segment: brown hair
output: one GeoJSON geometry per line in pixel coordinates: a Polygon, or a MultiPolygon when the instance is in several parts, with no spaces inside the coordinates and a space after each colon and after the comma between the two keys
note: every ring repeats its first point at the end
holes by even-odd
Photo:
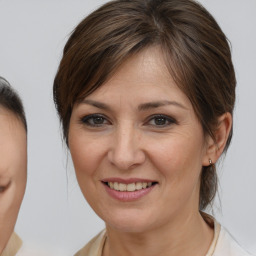
{"type": "Polygon", "coordinates": [[[2,77],[0,77],[0,106],[12,112],[22,123],[23,124],[26,131],[27,133],[27,124],[24,110],[22,102],[18,94],[10,85],[7,80],[6,80],[2,77]]]}
{"type": "MultiPolygon", "coordinates": [[[[115,0],[107,3],[86,17],[74,30],[65,46],[59,68],[54,81],[53,91],[55,104],[62,124],[64,137],[68,146],[68,135],[69,125],[73,104],[78,102],[98,88],[111,77],[118,67],[129,57],[148,47],[156,45],[160,46],[168,68],[177,85],[187,96],[190,100],[197,116],[201,123],[205,133],[214,138],[214,130],[219,116],[227,112],[233,113],[235,98],[235,89],[236,81],[228,42],[224,34],[214,19],[200,4],[190,0],[115,0]]],[[[204,209],[213,199],[216,193],[217,185],[217,178],[215,164],[202,168],[200,195],[200,209],[204,209]]],[[[225,150],[229,146],[232,135],[231,129],[225,150]]]]}

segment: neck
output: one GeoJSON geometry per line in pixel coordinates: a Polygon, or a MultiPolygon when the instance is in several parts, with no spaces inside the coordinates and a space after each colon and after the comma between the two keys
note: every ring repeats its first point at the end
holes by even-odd
{"type": "Polygon", "coordinates": [[[202,256],[206,254],[213,238],[213,229],[208,226],[198,211],[194,214],[190,214],[186,216],[181,216],[169,223],[152,230],[141,233],[132,233],[122,232],[111,227],[107,226],[107,238],[103,255],[106,256],[119,256],[117,255],[128,256],[146,255],[149,256],[171,256],[198,255],[202,256]]]}

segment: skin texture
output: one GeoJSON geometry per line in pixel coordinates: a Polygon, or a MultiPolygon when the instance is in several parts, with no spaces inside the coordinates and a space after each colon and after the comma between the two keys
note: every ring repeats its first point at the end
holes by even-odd
{"type": "Polygon", "coordinates": [[[77,177],[82,193],[93,209],[106,223],[108,237],[104,250],[104,255],[205,255],[213,237],[213,231],[202,218],[198,210],[200,178],[201,169],[203,165],[209,165],[209,158],[214,162],[218,159],[230,128],[231,120],[224,117],[222,123],[224,133],[217,136],[221,144],[218,151],[212,139],[205,135],[188,98],[175,84],[166,67],[159,49],[156,47],[145,50],[127,60],[107,82],[89,96],[81,103],[75,105],[71,115],[69,135],[69,145],[77,177]],[[113,177],[126,179],[137,178],[158,182],[147,195],[131,202],[122,202],[109,196],[102,181],[113,177]],[[91,114],[101,114],[103,118],[86,118],[91,114]],[[159,114],[164,115],[164,119],[158,119],[153,116],[159,114]],[[155,103],[146,106],[140,107],[144,103],[155,103]],[[96,122],[101,123],[94,126],[96,122]]]}
{"type": "Polygon", "coordinates": [[[0,106],[0,179],[0,255],[6,245],[14,229],[20,207],[25,192],[27,173],[27,145],[26,132],[23,124],[14,114],[0,106]]]}

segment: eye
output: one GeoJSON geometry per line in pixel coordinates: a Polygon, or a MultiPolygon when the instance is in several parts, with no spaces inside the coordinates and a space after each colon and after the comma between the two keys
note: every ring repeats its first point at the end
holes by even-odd
{"type": "Polygon", "coordinates": [[[81,120],[81,122],[86,125],[88,126],[95,127],[101,127],[101,126],[109,124],[109,122],[103,115],[99,114],[90,114],[92,115],[84,116],[81,120]]]}
{"type": "Polygon", "coordinates": [[[153,116],[149,119],[148,124],[152,126],[163,127],[169,126],[170,125],[176,123],[176,120],[170,117],[163,115],[155,115],[153,116]]]}
{"type": "Polygon", "coordinates": [[[0,193],[2,193],[9,187],[10,183],[10,182],[6,185],[0,185],[0,193]]]}

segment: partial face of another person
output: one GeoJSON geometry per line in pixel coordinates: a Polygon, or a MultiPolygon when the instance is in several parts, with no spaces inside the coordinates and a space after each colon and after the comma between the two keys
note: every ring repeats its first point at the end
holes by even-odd
{"type": "Polygon", "coordinates": [[[20,207],[25,191],[27,171],[27,145],[26,132],[23,124],[13,113],[0,106],[0,253],[1,253],[14,229],[20,207]]]}
{"type": "Polygon", "coordinates": [[[200,176],[202,166],[208,164],[209,159],[207,153],[207,139],[188,98],[176,85],[167,69],[159,48],[154,47],[145,50],[127,60],[108,81],[82,101],[74,106],[71,117],[69,131],[69,146],[79,184],[83,195],[97,214],[105,221],[107,226],[126,232],[144,232],[177,222],[178,218],[183,219],[198,211],[200,176]]]}

